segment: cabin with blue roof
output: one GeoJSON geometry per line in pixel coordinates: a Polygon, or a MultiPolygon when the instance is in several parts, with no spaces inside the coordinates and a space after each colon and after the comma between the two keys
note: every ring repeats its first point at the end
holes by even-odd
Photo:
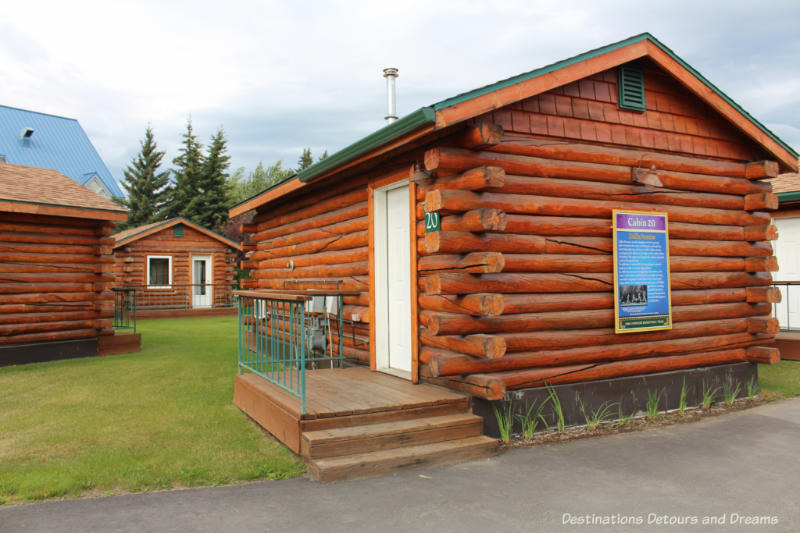
{"type": "Polygon", "coordinates": [[[124,196],[122,191],[81,126],[76,119],[0,105],[0,160],[15,164],[52,169],[65,175],[78,183],[107,198],[124,196]]]}

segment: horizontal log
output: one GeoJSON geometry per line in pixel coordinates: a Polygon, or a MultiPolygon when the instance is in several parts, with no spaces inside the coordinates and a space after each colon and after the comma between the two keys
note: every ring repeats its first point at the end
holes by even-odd
{"type": "Polygon", "coordinates": [[[43,312],[33,313],[29,312],[5,314],[0,314],[0,324],[21,324],[51,322],[73,320],[85,320],[98,318],[98,315],[93,308],[88,310],[72,309],[65,311],[58,312],[54,310],[47,310],[43,312]]]}
{"type": "Polygon", "coordinates": [[[261,279],[255,280],[254,287],[247,288],[272,289],[301,290],[339,290],[359,292],[367,291],[369,287],[369,280],[368,276],[354,276],[342,279],[303,279],[297,280],[275,279],[261,279]]]}
{"type": "MultiPolygon", "coordinates": [[[[469,315],[423,310],[419,313],[420,321],[434,335],[469,334],[479,333],[484,334],[552,330],[590,329],[614,327],[614,309],[599,309],[595,310],[563,311],[539,313],[527,313],[489,317],[474,317],[469,315]]],[[[770,314],[771,308],[770,304],[726,303],[672,307],[672,322],[683,322],[702,319],[711,316],[718,318],[736,318],[770,314]]]]}
{"type": "Polygon", "coordinates": [[[0,345],[23,344],[80,339],[93,338],[97,337],[98,333],[97,329],[92,327],[77,330],[71,329],[56,331],[49,331],[10,336],[0,336],[0,345]]]}
{"type": "Polygon", "coordinates": [[[468,383],[452,378],[439,378],[427,377],[423,375],[424,370],[421,366],[421,372],[420,380],[421,382],[448,388],[473,396],[483,398],[490,400],[499,400],[504,398],[506,394],[506,389],[504,385],[496,380],[492,382],[480,383],[468,383]]]}
{"type": "Polygon", "coordinates": [[[459,135],[459,139],[457,144],[465,148],[472,149],[481,149],[498,144],[503,140],[503,130],[502,126],[492,123],[482,123],[477,125],[469,127],[466,131],[459,135]]]}
{"type": "Polygon", "coordinates": [[[4,242],[27,243],[58,244],[66,246],[78,245],[83,246],[113,245],[115,241],[112,237],[99,237],[93,234],[80,236],[74,235],[64,235],[35,232],[5,232],[0,230],[0,241],[4,242]]]}
{"type": "Polygon", "coordinates": [[[747,349],[746,358],[748,362],[771,365],[780,362],[780,353],[779,348],[762,346],[752,346],[747,349]]]}
{"type": "Polygon", "coordinates": [[[779,201],[778,197],[776,194],[769,192],[760,192],[762,193],[749,194],[745,196],[744,209],[749,211],[758,210],[773,210],[778,209],[779,201]]]}
{"type": "MultiPolygon", "coordinates": [[[[503,186],[492,188],[492,192],[502,193],[536,195],[550,197],[604,200],[625,202],[634,201],[642,203],[691,207],[701,207],[735,210],[745,209],[745,197],[740,195],[696,192],[689,193],[685,191],[631,184],[620,184],[586,181],[575,179],[561,179],[508,175],[503,186]]],[[[748,195],[753,197],[751,210],[757,210],[755,196],[763,197],[764,192],[757,195],[748,195]]]]}
{"type": "Polygon", "coordinates": [[[729,225],[739,226],[769,224],[770,218],[768,213],[660,205],[635,202],[619,202],[565,198],[555,198],[542,196],[488,192],[478,193],[467,191],[445,190],[436,190],[427,192],[424,205],[426,211],[445,211],[460,212],[483,208],[490,208],[502,210],[509,214],[520,214],[577,217],[606,217],[610,219],[614,209],[627,209],[651,212],[667,212],[670,222],[729,225]]]}
{"type": "Polygon", "coordinates": [[[74,245],[66,246],[57,244],[6,242],[0,241],[0,254],[20,254],[24,253],[29,254],[47,254],[60,255],[64,254],[79,255],[96,255],[101,251],[106,255],[111,253],[111,247],[98,245],[74,245]]]}
{"type": "Polygon", "coordinates": [[[635,359],[702,352],[745,347],[764,341],[748,332],[730,335],[698,337],[654,342],[641,342],[602,346],[594,346],[561,350],[544,350],[537,352],[524,352],[509,354],[502,358],[489,360],[444,352],[433,355],[427,363],[432,377],[484,373],[490,373],[541,367],[547,367],[594,363],[602,363],[626,359],[635,359]]]}
{"type": "Polygon", "coordinates": [[[288,279],[342,277],[348,276],[365,275],[369,274],[369,263],[365,261],[353,263],[344,263],[332,265],[318,265],[302,267],[291,269],[263,269],[259,268],[254,271],[256,277],[262,277],[270,279],[288,279]]]}
{"type": "Polygon", "coordinates": [[[43,224],[41,218],[38,223],[32,221],[28,222],[24,222],[19,220],[13,220],[4,214],[4,218],[0,223],[0,232],[10,233],[8,234],[17,233],[42,234],[46,235],[72,237],[95,238],[99,236],[97,233],[96,228],[90,225],[86,226],[78,226],[54,224],[43,224]]]}
{"type": "MultiPolygon", "coordinates": [[[[97,308],[95,303],[91,302],[76,302],[74,303],[68,303],[56,304],[52,303],[36,304],[0,304],[0,317],[7,314],[24,313],[44,313],[70,311],[74,312],[89,311],[93,311],[97,308]]],[[[113,311],[113,303],[108,302],[112,311],[113,311]]]]}
{"type": "Polygon", "coordinates": [[[504,387],[509,390],[540,386],[546,383],[553,385],[659,372],[719,365],[746,361],[746,351],[743,347],[735,349],[704,352],[694,354],[638,359],[597,364],[539,368],[517,371],[500,372],[491,374],[477,374],[466,377],[463,381],[469,384],[479,385],[489,390],[500,390],[504,387]]]}
{"type": "Polygon", "coordinates": [[[344,319],[356,322],[369,323],[370,319],[369,307],[352,305],[344,305],[342,312],[344,319]]]}
{"type": "Polygon", "coordinates": [[[422,345],[467,354],[475,357],[492,359],[502,357],[506,352],[506,343],[504,339],[498,336],[486,335],[442,336],[437,336],[433,335],[424,327],[419,327],[419,340],[422,345]]]}
{"type": "Polygon", "coordinates": [[[472,294],[463,296],[445,295],[430,295],[420,294],[418,299],[419,307],[426,310],[447,312],[454,313],[461,313],[473,316],[496,316],[504,314],[504,302],[508,297],[501,294],[487,293],[482,294],[472,294]]]}
{"type": "MultiPolygon", "coordinates": [[[[448,231],[469,231],[474,232],[497,231],[504,231],[506,224],[506,215],[502,211],[495,209],[476,209],[462,214],[445,216],[440,219],[441,225],[441,230],[448,231]]],[[[427,233],[424,222],[419,222],[416,227],[416,235],[423,238],[427,233]]]]}
{"type": "MultiPolygon", "coordinates": [[[[590,255],[542,254],[516,254],[508,253],[504,255],[505,261],[504,272],[613,272],[612,256],[590,255]]],[[[704,271],[731,272],[743,271],[750,272],[769,272],[777,269],[777,263],[774,257],[703,257],[670,255],[670,271],[675,272],[700,272],[704,271]]]]}
{"type": "Polygon", "coordinates": [[[88,263],[64,263],[51,264],[45,263],[0,263],[0,273],[77,273],[92,274],[109,273],[114,269],[110,264],[88,263]]]}
{"type": "Polygon", "coordinates": [[[368,231],[360,231],[355,233],[331,236],[326,238],[268,250],[253,252],[249,259],[258,261],[272,258],[311,254],[324,251],[338,250],[342,250],[362,247],[368,244],[368,231]]]}
{"type": "Polygon", "coordinates": [[[495,252],[473,252],[463,255],[435,255],[423,257],[418,260],[418,270],[419,274],[438,272],[488,273],[495,273],[503,271],[505,263],[503,254],[495,252]]]}
{"type": "Polygon", "coordinates": [[[257,215],[251,225],[245,225],[243,229],[245,233],[253,233],[311,218],[320,214],[341,209],[350,206],[367,201],[368,193],[366,187],[360,187],[353,189],[351,184],[346,184],[352,189],[321,200],[318,195],[309,197],[306,201],[309,205],[299,205],[295,203],[287,205],[284,212],[271,209],[257,215]]]}
{"type": "Polygon", "coordinates": [[[480,166],[465,171],[459,174],[426,180],[417,184],[416,199],[420,200],[424,199],[425,193],[431,190],[448,189],[473,190],[474,191],[484,190],[490,188],[502,188],[505,182],[506,174],[502,168],[489,166],[480,166]]]}
{"type": "MultiPolygon", "coordinates": [[[[369,346],[369,337],[351,334],[351,331],[346,331],[341,338],[343,346],[345,346],[368,352],[369,346]]],[[[331,330],[330,338],[334,349],[338,351],[338,347],[339,337],[335,330],[331,330]]]]}
{"type": "Polygon", "coordinates": [[[290,264],[296,267],[302,267],[314,265],[329,265],[334,264],[359,262],[368,260],[368,247],[353,248],[344,250],[326,251],[298,256],[278,258],[252,262],[255,266],[252,268],[270,269],[268,268],[290,268],[290,264]]]}
{"type": "MultiPolygon", "coordinates": [[[[613,293],[609,292],[586,293],[550,294],[535,293],[531,294],[500,294],[503,314],[532,313],[556,311],[603,309],[613,308],[613,293]]],[[[734,289],[685,290],[673,290],[671,296],[673,306],[678,306],[721,303],[744,302],[746,297],[746,288],[736,288],[734,289]]],[[[428,298],[460,298],[452,295],[438,295],[424,297],[428,298]]],[[[427,309],[468,314],[456,309],[434,309],[429,307],[427,309]]]]}
{"type": "Polygon", "coordinates": [[[747,287],[746,292],[746,301],[752,303],[766,302],[771,303],[780,303],[782,299],[780,289],[776,287],[747,287]]]}
{"type": "Polygon", "coordinates": [[[370,299],[368,293],[361,293],[354,296],[343,296],[343,302],[346,304],[365,306],[370,306],[370,299]]]}
{"type": "Polygon", "coordinates": [[[581,330],[570,330],[567,334],[563,331],[548,331],[499,334],[506,342],[508,352],[514,352],[535,351],[547,349],[560,349],[584,346],[597,346],[630,342],[648,341],[652,342],[661,340],[716,335],[722,335],[747,332],[747,317],[733,319],[722,319],[681,322],[674,323],[672,329],[639,333],[616,334],[613,328],[604,328],[581,330]]]}
{"type": "MultiPolygon", "coordinates": [[[[459,171],[483,165],[501,166],[508,174],[599,181],[609,183],[631,183],[631,166],[568,161],[486,151],[478,152],[455,148],[439,147],[425,151],[425,168],[429,171],[447,170],[459,171]]],[[[753,182],[745,178],[726,177],[667,170],[658,170],[658,178],[664,186],[672,189],[702,192],[736,194],[746,194],[771,191],[771,186],[766,183],[753,182]]]]}
{"type": "Polygon", "coordinates": [[[773,336],[779,332],[779,324],[776,318],[765,316],[760,316],[758,317],[752,317],[747,319],[748,332],[768,335],[773,336]]]}
{"type": "Polygon", "coordinates": [[[251,242],[259,242],[268,240],[279,236],[292,234],[315,228],[323,227],[345,221],[360,218],[368,215],[368,203],[364,201],[335,210],[304,218],[288,224],[281,225],[260,231],[258,231],[258,224],[243,225],[243,232],[251,234],[249,238],[251,242]]]}
{"type": "Polygon", "coordinates": [[[682,156],[655,152],[595,145],[536,139],[521,137],[505,136],[502,143],[486,148],[492,151],[552,159],[567,160],[647,168],[654,166],[659,169],[717,176],[740,177],[751,179],[758,179],[777,176],[778,170],[777,162],[767,161],[744,163],[701,158],[693,156],[682,156]]]}
{"type": "Polygon", "coordinates": [[[39,273],[15,272],[4,272],[0,274],[0,283],[24,282],[29,283],[72,283],[95,282],[113,282],[115,279],[113,275],[103,275],[92,273],[53,272],[39,273]]]}
{"type": "Polygon", "coordinates": [[[472,294],[489,292],[498,293],[539,293],[584,292],[602,292],[610,290],[614,285],[609,274],[516,274],[512,273],[475,275],[453,273],[428,275],[421,278],[425,293],[430,295],[445,294],[472,294]]]}
{"type": "Polygon", "coordinates": [[[259,241],[256,244],[256,249],[260,251],[280,248],[301,243],[311,242],[326,238],[331,236],[352,234],[367,229],[369,225],[368,221],[368,217],[360,217],[360,218],[348,220],[334,224],[322,227],[317,227],[301,232],[277,236],[269,240],[259,241]]]}
{"type": "MultiPolygon", "coordinates": [[[[80,330],[98,327],[98,322],[96,318],[85,320],[56,321],[20,324],[6,324],[0,325],[0,338],[4,337],[11,340],[7,343],[13,343],[15,338],[24,335],[29,334],[69,330],[80,330]]],[[[0,342],[0,344],[6,344],[6,342],[0,342]]]]}
{"type": "Polygon", "coordinates": [[[89,303],[97,301],[113,301],[115,297],[114,293],[110,292],[105,293],[85,292],[67,292],[63,293],[47,292],[30,292],[30,286],[28,292],[19,294],[4,294],[0,295],[0,304],[42,304],[53,303],[57,305],[64,303],[89,303]]]}
{"type": "Polygon", "coordinates": [[[449,253],[467,253],[477,251],[532,253],[611,253],[611,239],[596,237],[576,237],[548,238],[535,235],[504,234],[492,233],[476,234],[470,232],[441,231],[426,234],[424,238],[418,241],[418,251],[422,254],[449,253]]]}

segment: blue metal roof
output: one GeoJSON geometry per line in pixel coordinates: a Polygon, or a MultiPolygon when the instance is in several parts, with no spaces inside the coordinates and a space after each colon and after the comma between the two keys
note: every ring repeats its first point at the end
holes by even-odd
{"type": "Polygon", "coordinates": [[[96,174],[112,194],[119,197],[123,196],[122,190],[98,154],[85,132],[76,119],[69,118],[0,105],[0,155],[4,155],[7,162],[30,166],[54,169],[69,177],[80,184],[84,184],[96,174]],[[24,128],[33,128],[33,133],[29,139],[21,139],[21,133],[24,128]]]}

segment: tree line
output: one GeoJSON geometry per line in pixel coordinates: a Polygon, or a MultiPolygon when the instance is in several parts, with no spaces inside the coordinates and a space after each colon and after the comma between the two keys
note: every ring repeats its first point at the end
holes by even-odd
{"type": "MultiPolygon", "coordinates": [[[[228,219],[228,210],[233,206],[288,178],[313,164],[314,160],[310,148],[304,149],[298,160],[297,168],[284,168],[281,159],[272,165],[266,166],[261,162],[250,172],[243,166],[230,173],[230,157],[227,152],[227,141],[222,127],[211,137],[206,151],[197,139],[190,119],[183,134],[178,156],[172,160],[172,169],[160,170],[166,152],[159,151],[151,126],[147,126],[144,137],[140,142],[140,151],[126,168],[121,184],[127,197],[114,199],[129,210],[129,221],[117,229],[123,229],[177,217],[184,217],[199,225],[225,233],[233,230],[228,219]]],[[[327,150],[317,161],[328,157],[327,150]]]]}

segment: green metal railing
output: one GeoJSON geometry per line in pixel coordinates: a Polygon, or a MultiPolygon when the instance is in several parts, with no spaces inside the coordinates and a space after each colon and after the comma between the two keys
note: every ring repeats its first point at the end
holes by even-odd
{"type": "Polygon", "coordinates": [[[341,367],[348,358],[343,355],[343,294],[314,292],[279,293],[256,291],[234,291],[238,301],[238,372],[251,371],[300,398],[302,415],[306,413],[306,370],[327,366],[331,368],[341,367]],[[336,313],[331,312],[330,307],[335,307],[336,313]]]}
{"type": "Polygon", "coordinates": [[[140,310],[176,309],[207,308],[235,307],[234,291],[238,289],[238,284],[232,284],[173,284],[166,286],[127,285],[121,288],[135,290],[138,305],[140,310]]]}
{"type": "Polygon", "coordinates": [[[112,288],[115,296],[114,317],[113,325],[114,329],[132,329],[136,334],[136,312],[137,302],[135,289],[131,288],[112,288]]]}

